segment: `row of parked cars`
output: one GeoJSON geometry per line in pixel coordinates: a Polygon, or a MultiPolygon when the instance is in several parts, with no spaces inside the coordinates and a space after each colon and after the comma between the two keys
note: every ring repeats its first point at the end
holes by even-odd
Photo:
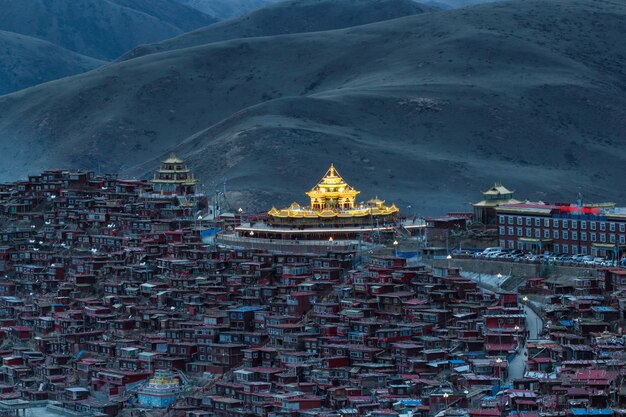
{"type": "Polygon", "coordinates": [[[560,265],[579,266],[601,267],[612,266],[626,266],[626,259],[618,261],[587,255],[573,255],[545,252],[541,254],[536,254],[522,251],[522,250],[505,249],[498,247],[491,247],[479,252],[458,251],[452,255],[463,256],[470,256],[474,258],[529,263],[543,263],[560,265]]]}

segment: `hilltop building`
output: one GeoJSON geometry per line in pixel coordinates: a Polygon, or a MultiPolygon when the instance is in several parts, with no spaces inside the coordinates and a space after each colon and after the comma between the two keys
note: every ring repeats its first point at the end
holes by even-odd
{"type": "Polygon", "coordinates": [[[154,191],[161,194],[176,195],[186,195],[195,193],[195,188],[197,181],[190,169],[189,170],[184,161],[172,153],[166,160],[162,161],[161,167],[157,170],[151,182],[153,186],[154,191]]]}
{"type": "Polygon", "coordinates": [[[483,200],[472,205],[474,209],[474,218],[475,222],[482,223],[488,226],[496,224],[497,217],[496,214],[496,208],[501,205],[508,204],[516,204],[521,202],[513,198],[514,191],[508,189],[500,183],[496,183],[488,191],[482,192],[483,196],[483,200]]]}

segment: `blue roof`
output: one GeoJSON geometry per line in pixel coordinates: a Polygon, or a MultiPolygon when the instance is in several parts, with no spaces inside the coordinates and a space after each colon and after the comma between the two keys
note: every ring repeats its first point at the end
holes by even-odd
{"type": "Polygon", "coordinates": [[[564,326],[569,327],[574,325],[574,322],[571,320],[561,320],[557,323],[560,325],[564,326]]]}
{"type": "Polygon", "coordinates": [[[606,306],[594,306],[593,305],[592,310],[600,312],[617,312],[617,310],[612,307],[606,306]]]}
{"type": "Polygon", "coordinates": [[[452,364],[465,364],[465,361],[457,359],[453,359],[455,360],[449,360],[449,363],[452,364]]]}
{"type": "Polygon", "coordinates": [[[403,405],[408,406],[420,406],[422,405],[422,401],[418,399],[402,399],[398,401],[403,405]]]}
{"type": "Polygon", "coordinates": [[[603,409],[596,409],[576,408],[571,409],[573,415],[608,415],[612,416],[614,414],[613,410],[609,408],[603,409]]]}
{"type": "Polygon", "coordinates": [[[244,306],[240,307],[228,310],[228,311],[235,312],[247,312],[264,310],[264,308],[263,307],[253,306],[244,306]]]}

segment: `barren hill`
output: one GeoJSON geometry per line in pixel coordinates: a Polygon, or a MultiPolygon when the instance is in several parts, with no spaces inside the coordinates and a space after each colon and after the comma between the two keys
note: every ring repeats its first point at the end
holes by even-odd
{"type": "Polygon", "coordinates": [[[0,43],[2,47],[0,51],[0,95],[11,92],[37,84],[56,79],[81,73],[96,68],[104,63],[104,62],[70,51],[42,40],[10,32],[0,31],[0,43]]]}
{"type": "Polygon", "coordinates": [[[196,8],[202,12],[220,19],[231,19],[236,18],[262,8],[268,5],[281,0],[176,0],[179,2],[190,7],[196,8]]]}
{"type": "Polygon", "coordinates": [[[240,18],[216,23],[158,44],[142,45],[124,55],[121,59],[129,59],[153,53],[179,49],[235,39],[323,31],[351,27],[438,10],[436,8],[416,3],[412,0],[291,0],[272,5],[240,18]]]}
{"type": "Polygon", "coordinates": [[[597,0],[522,0],[417,15],[343,30],[234,40],[159,53],[110,65],[93,72],[58,81],[0,98],[0,159],[5,179],[52,166],[82,166],[145,175],[156,166],[158,158],[172,150],[187,158],[208,189],[226,177],[232,204],[261,208],[270,203],[288,203],[316,181],[330,161],[334,161],[346,178],[367,197],[375,193],[424,213],[445,209],[467,209],[467,202],[478,198],[478,191],[499,180],[518,191],[518,197],[573,199],[579,191],[588,199],[626,200],[623,166],[626,158],[626,86],[625,3],[597,0]]]}
{"type": "Polygon", "coordinates": [[[81,54],[104,60],[111,60],[140,44],[157,42],[215,22],[215,18],[171,0],[0,0],[0,29],[34,37],[44,40],[81,54]]]}

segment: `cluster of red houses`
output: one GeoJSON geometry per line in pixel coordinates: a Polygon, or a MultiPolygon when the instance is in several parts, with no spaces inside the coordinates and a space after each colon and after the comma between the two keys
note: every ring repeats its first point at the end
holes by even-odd
{"type": "Polygon", "coordinates": [[[522,300],[516,293],[482,291],[456,268],[429,268],[392,256],[371,256],[362,264],[356,265],[357,253],[329,248],[325,255],[277,254],[259,250],[218,248],[201,240],[201,230],[215,226],[198,215],[197,201],[173,195],[154,194],[151,182],[125,180],[84,171],[53,170],[25,181],[0,186],[0,206],[5,220],[0,231],[0,353],[0,407],[13,400],[49,401],[49,407],[71,415],[114,415],[132,410],[138,412],[137,387],[158,369],[172,370],[185,377],[190,388],[163,414],[190,417],[305,417],[496,416],[518,413],[529,415],[619,414],[626,401],[622,387],[624,338],[614,324],[625,317],[623,299],[606,299],[607,285],[624,285],[619,271],[606,269],[606,277],[582,282],[580,288],[553,289],[544,337],[530,340],[522,300]]]}

